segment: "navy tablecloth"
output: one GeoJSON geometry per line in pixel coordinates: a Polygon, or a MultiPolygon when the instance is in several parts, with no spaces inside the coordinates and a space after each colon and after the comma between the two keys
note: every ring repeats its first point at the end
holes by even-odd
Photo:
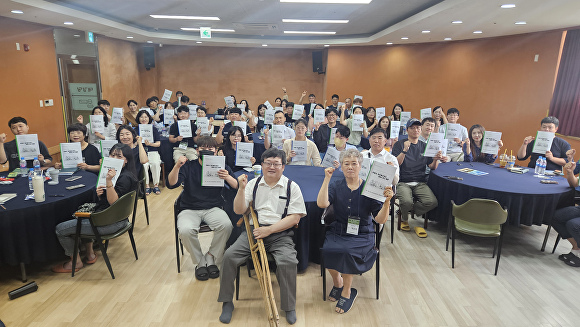
{"type": "MultiPolygon", "coordinates": [[[[286,165],[284,172],[284,176],[297,183],[301,190],[306,205],[307,215],[301,220],[297,229],[295,229],[294,241],[296,246],[298,262],[298,270],[302,271],[306,269],[309,262],[320,263],[320,258],[319,248],[322,246],[324,239],[321,239],[322,227],[320,220],[323,212],[316,204],[316,200],[321,186],[324,179],[324,168],[320,167],[306,166],[296,166],[286,165]]],[[[331,182],[344,178],[342,172],[336,170],[333,175],[331,182]]],[[[249,177],[249,179],[254,178],[254,174],[243,170],[235,173],[236,178],[245,172],[249,177]]]]}
{"type": "Polygon", "coordinates": [[[450,162],[439,164],[438,168],[430,173],[428,185],[436,196],[438,201],[438,207],[427,214],[430,220],[447,223],[451,210],[451,199],[457,204],[461,204],[472,198],[482,198],[495,200],[508,209],[508,224],[513,225],[539,225],[550,222],[554,211],[558,208],[574,205],[574,189],[568,186],[567,180],[563,176],[552,177],[560,184],[543,184],[539,181],[543,178],[534,177],[533,169],[524,174],[512,173],[503,168],[499,168],[498,164],[492,165],[481,163],[450,162]],[[470,168],[489,173],[488,175],[478,176],[456,171],[463,168],[470,168]],[[462,177],[464,180],[450,180],[443,176],[453,176],[462,177]]]}
{"type": "Polygon", "coordinates": [[[45,182],[46,201],[38,204],[32,200],[24,201],[25,195],[30,193],[27,178],[18,177],[12,185],[0,185],[0,193],[18,193],[17,197],[10,200],[4,204],[5,210],[0,207],[0,265],[17,265],[21,263],[29,264],[35,262],[46,262],[64,257],[64,252],[55,234],[55,228],[58,223],[71,219],[71,216],[82,203],[94,201],[97,177],[94,173],[79,171],[72,176],[82,176],[82,178],[72,182],[65,181],[69,176],[59,176],[60,183],[56,185],[49,185],[45,182]],[[68,191],[65,187],[84,183],[84,187],[68,191]],[[50,197],[59,194],[65,197],[50,197]]]}

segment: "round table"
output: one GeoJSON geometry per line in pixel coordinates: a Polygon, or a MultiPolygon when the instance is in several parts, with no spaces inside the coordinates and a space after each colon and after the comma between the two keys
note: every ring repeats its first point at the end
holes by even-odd
{"type": "Polygon", "coordinates": [[[539,182],[544,178],[534,177],[533,169],[523,174],[512,173],[505,169],[499,168],[499,164],[489,165],[482,163],[451,162],[439,164],[436,170],[430,172],[428,185],[438,199],[438,206],[428,214],[428,219],[447,224],[451,210],[451,199],[457,204],[461,204],[472,198],[492,199],[497,201],[508,210],[508,224],[513,225],[523,224],[528,226],[549,223],[555,210],[562,207],[574,205],[574,189],[569,186],[565,178],[561,176],[551,177],[560,184],[543,184],[539,182]],[[487,175],[478,176],[457,171],[464,168],[469,168],[488,173],[487,175]],[[455,180],[449,179],[445,176],[463,177],[463,180],[455,180]]]}
{"type": "Polygon", "coordinates": [[[83,177],[72,182],[65,181],[69,176],[59,176],[59,185],[50,185],[45,181],[46,202],[36,203],[33,199],[24,201],[25,195],[32,193],[29,189],[28,178],[17,177],[11,185],[0,185],[0,193],[17,193],[18,195],[4,204],[5,209],[0,208],[0,266],[7,265],[29,264],[35,262],[45,262],[64,257],[64,252],[55,234],[55,228],[58,223],[71,219],[72,215],[81,204],[94,201],[97,178],[96,174],[90,172],[78,171],[72,175],[83,177]],[[68,191],[65,187],[84,183],[84,187],[68,191]],[[62,197],[54,197],[50,195],[62,195],[62,197]]]}

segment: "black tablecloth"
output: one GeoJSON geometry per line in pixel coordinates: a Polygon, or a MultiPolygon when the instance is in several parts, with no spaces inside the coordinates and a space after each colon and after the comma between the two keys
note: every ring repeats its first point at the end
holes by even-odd
{"type": "Polygon", "coordinates": [[[72,176],[82,176],[82,178],[72,182],[65,181],[69,176],[59,176],[60,183],[56,185],[50,185],[45,181],[46,202],[37,203],[33,200],[24,201],[25,195],[30,193],[27,178],[18,177],[12,185],[0,185],[0,193],[15,193],[19,195],[5,203],[6,210],[0,208],[0,265],[17,265],[21,262],[27,264],[34,262],[45,262],[64,257],[64,252],[55,234],[55,228],[58,223],[71,219],[71,216],[80,205],[94,200],[97,177],[94,173],[79,171],[72,176]],[[84,187],[68,191],[65,187],[84,183],[84,187]],[[64,195],[64,197],[50,197],[57,194],[64,195]]]}
{"type": "MultiPolygon", "coordinates": [[[[284,175],[299,185],[305,202],[307,213],[306,217],[302,218],[297,229],[295,231],[294,240],[297,252],[298,264],[298,271],[304,271],[310,262],[320,263],[320,257],[319,250],[324,240],[320,238],[322,230],[320,219],[323,212],[316,204],[316,200],[321,186],[324,179],[324,168],[320,167],[306,166],[289,166],[285,166],[284,175]]],[[[341,172],[336,170],[333,175],[331,182],[345,177],[341,172]]],[[[243,173],[246,173],[250,179],[254,178],[254,174],[243,170],[235,173],[236,178],[243,173]]]]}
{"type": "Polygon", "coordinates": [[[574,189],[568,186],[567,180],[563,176],[552,177],[560,184],[543,184],[539,181],[543,178],[534,177],[533,169],[524,174],[512,173],[496,165],[489,165],[482,163],[461,163],[452,162],[439,164],[438,168],[430,173],[428,184],[438,199],[438,207],[429,213],[428,218],[435,221],[447,223],[451,209],[451,199],[457,204],[461,204],[472,198],[482,198],[495,200],[508,209],[508,224],[513,225],[523,224],[527,225],[549,223],[554,211],[558,208],[574,205],[574,189]],[[470,168],[489,173],[488,175],[478,176],[456,171],[463,168],[470,168]],[[462,177],[464,180],[450,180],[443,176],[453,176],[462,177]]]}

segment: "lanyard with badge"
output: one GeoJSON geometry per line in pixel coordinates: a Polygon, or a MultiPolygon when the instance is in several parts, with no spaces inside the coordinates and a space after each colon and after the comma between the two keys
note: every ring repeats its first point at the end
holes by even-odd
{"type": "MultiPolygon", "coordinates": [[[[359,192],[359,199],[357,202],[357,215],[355,216],[352,215],[351,209],[350,205],[352,204],[352,198],[349,199],[349,203],[348,207],[349,211],[349,215],[347,219],[347,226],[346,233],[349,234],[354,235],[358,235],[360,225],[360,221],[361,221],[359,213],[360,205],[360,199],[361,195],[359,192]]],[[[359,188],[358,188],[360,191],[360,180],[359,183],[359,188]]]]}

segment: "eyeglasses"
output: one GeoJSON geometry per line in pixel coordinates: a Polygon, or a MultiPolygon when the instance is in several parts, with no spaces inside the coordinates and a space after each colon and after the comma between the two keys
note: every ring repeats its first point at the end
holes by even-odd
{"type": "Polygon", "coordinates": [[[240,135],[231,135],[232,138],[237,139],[239,138],[240,139],[243,137],[240,135]]]}
{"type": "Polygon", "coordinates": [[[266,167],[270,167],[279,168],[283,165],[280,163],[264,162],[261,164],[265,166],[266,167]]]}

